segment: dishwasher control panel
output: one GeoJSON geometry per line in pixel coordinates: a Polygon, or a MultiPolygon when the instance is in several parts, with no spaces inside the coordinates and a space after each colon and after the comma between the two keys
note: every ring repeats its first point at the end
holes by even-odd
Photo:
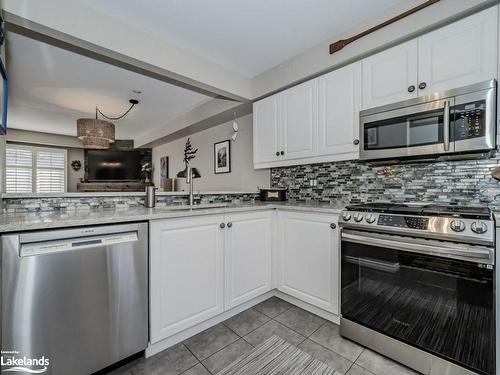
{"type": "Polygon", "coordinates": [[[20,256],[23,257],[48,254],[74,250],[113,245],[129,242],[133,242],[138,240],[138,236],[137,232],[127,232],[129,233],[124,233],[87,237],[50,241],[26,243],[22,244],[20,250],[20,256]]]}

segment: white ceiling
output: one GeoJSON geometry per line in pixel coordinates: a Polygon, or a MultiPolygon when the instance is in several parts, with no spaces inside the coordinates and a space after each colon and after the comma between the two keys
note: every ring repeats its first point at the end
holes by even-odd
{"type": "Polygon", "coordinates": [[[382,13],[407,0],[140,0],[76,0],[98,11],[147,31],[163,38],[176,46],[190,50],[215,62],[249,77],[253,77],[322,42],[328,40],[377,14],[382,13]]]}
{"type": "Polygon", "coordinates": [[[117,138],[122,139],[134,139],[138,136],[157,130],[173,119],[210,99],[210,97],[101,62],[13,33],[7,33],[7,67],[9,78],[9,102],[8,127],[57,134],[76,135],[76,119],[82,117],[94,117],[96,104],[106,115],[115,116],[122,114],[129,106],[128,100],[136,97],[140,102],[124,120],[115,121],[117,138]],[[141,90],[142,94],[135,94],[131,90],[141,90]]]}

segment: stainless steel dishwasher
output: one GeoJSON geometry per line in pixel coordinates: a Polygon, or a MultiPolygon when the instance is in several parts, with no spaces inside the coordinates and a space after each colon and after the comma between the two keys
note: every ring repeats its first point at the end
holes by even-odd
{"type": "MultiPolygon", "coordinates": [[[[50,361],[44,374],[90,374],[145,349],[148,341],[148,223],[133,223],[131,224],[98,226],[69,229],[16,233],[2,236],[1,266],[2,278],[2,317],[2,356],[9,357],[38,359],[42,357],[50,361]]],[[[43,365],[31,366],[31,370],[43,370],[43,365]]],[[[9,366],[2,366],[3,373],[9,366]]]]}

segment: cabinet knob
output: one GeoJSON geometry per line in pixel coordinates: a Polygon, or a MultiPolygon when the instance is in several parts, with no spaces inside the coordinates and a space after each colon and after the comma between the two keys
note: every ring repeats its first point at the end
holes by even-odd
{"type": "Polygon", "coordinates": [[[284,155],[284,151],[281,151],[280,154],[283,155],[284,155]]]}
{"type": "Polygon", "coordinates": [[[233,224],[231,223],[233,222],[228,222],[227,225],[228,228],[231,228],[233,224]]]}
{"type": "Polygon", "coordinates": [[[408,88],[408,92],[412,93],[413,92],[415,91],[415,87],[414,85],[410,85],[408,88]]]}
{"type": "Polygon", "coordinates": [[[281,155],[280,154],[277,150],[276,155],[277,156],[281,155]]]}
{"type": "Polygon", "coordinates": [[[221,223],[220,226],[221,229],[224,229],[226,225],[224,224],[226,223],[221,223]]]}
{"type": "Polygon", "coordinates": [[[356,140],[353,140],[353,144],[356,145],[358,145],[360,141],[358,139],[354,139],[356,140]]]}
{"type": "Polygon", "coordinates": [[[420,88],[418,89],[425,89],[427,85],[426,82],[421,82],[418,87],[420,88]]]}
{"type": "Polygon", "coordinates": [[[337,225],[335,223],[331,223],[330,226],[331,229],[336,229],[337,225]]]}

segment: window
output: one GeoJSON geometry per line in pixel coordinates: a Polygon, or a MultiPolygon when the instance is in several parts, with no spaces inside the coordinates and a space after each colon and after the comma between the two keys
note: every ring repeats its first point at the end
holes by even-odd
{"type": "Polygon", "coordinates": [[[6,150],[6,193],[43,193],[66,192],[66,165],[67,151],[63,149],[34,147],[8,144],[6,150]]]}

